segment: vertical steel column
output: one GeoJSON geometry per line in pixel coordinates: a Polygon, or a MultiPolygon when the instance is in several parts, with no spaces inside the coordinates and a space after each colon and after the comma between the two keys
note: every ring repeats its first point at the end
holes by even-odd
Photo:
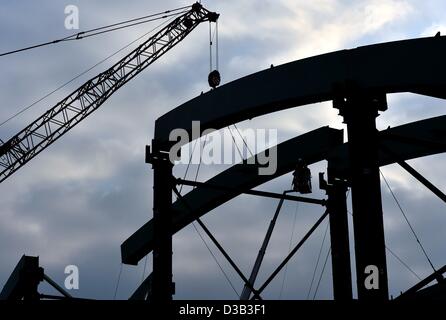
{"type": "Polygon", "coordinates": [[[326,190],[328,197],[327,208],[329,212],[331,246],[332,268],[334,300],[339,301],[345,301],[352,300],[352,284],[350,258],[349,239],[347,213],[346,194],[347,188],[344,182],[340,181],[335,181],[333,185],[326,185],[325,191],[326,190]]]}
{"type": "Polygon", "coordinates": [[[154,179],[153,186],[153,218],[154,232],[153,265],[152,294],[153,301],[159,302],[172,300],[172,296],[174,289],[172,279],[172,213],[171,209],[172,201],[172,189],[173,185],[172,170],[173,166],[168,157],[168,153],[157,151],[149,155],[150,160],[148,162],[152,163],[154,179]]]}
{"type": "Polygon", "coordinates": [[[43,281],[44,276],[44,272],[43,268],[39,267],[39,257],[35,257],[23,255],[6,282],[0,293],[0,300],[16,300],[35,301],[41,299],[38,290],[39,283],[43,281]]]}
{"type": "Polygon", "coordinates": [[[354,230],[358,300],[388,300],[388,289],[384,231],[378,157],[378,145],[377,132],[375,120],[379,110],[385,111],[387,107],[385,94],[377,95],[368,94],[358,91],[352,93],[334,101],[334,107],[339,109],[347,126],[348,134],[352,196],[354,230]]]}

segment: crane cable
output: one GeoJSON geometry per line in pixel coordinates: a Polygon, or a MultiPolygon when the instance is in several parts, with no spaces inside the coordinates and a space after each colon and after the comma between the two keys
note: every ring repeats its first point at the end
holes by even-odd
{"type": "MultiPolygon", "coordinates": [[[[236,130],[242,141],[243,146],[244,145],[251,155],[252,156],[254,156],[253,152],[252,152],[247,143],[241,134],[236,124],[233,124],[233,126],[236,130]]],[[[235,145],[242,160],[244,159],[243,153],[240,149],[236,141],[234,134],[233,134],[231,129],[230,126],[227,126],[227,128],[231,135],[233,141],[235,145]]]]}
{"type": "Polygon", "coordinates": [[[216,89],[220,85],[221,81],[221,76],[218,70],[219,66],[218,39],[218,20],[212,21],[210,19],[209,24],[209,67],[208,84],[212,89],[216,89]],[[213,71],[213,51],[214,37],[215,39],[215,68],[213,71]],[[212,33],[212,22],[215,22],[215,28],[212,33]]]}
{"type": "MultiPolygon", "coordinates": [[[[403,266],[419,280],[422,280],[420,276],[400,257],[392,250],[386,245],[385,246],[386,250],[403,266]]],[[[347,212],[352,218],[353,216],[352,212],[348,210],[347,212]]]]}
{"type": "MultiPolygon", "coordinates": [[[[403,266],[419,280],[421,281],[422,280],[421,278],[408,264],[392,250],[386,245],[385,246],[386,250],[403,266]]],[[[347,210],[348,214],[352,217],[353,217],[353,215],[351,211],[347,210]]],[[[348,196],[350,194],[347,194],[347,198],[348,196]]],[[[350,189],[349,190],[350,192],[350,189]]]]}
{"type": "MultiPolygon", "coordinates": [[[[319,250],[319,252],[316,263],[316,266],[314,267],[313,276],[311,280],[310,288],[308,290],[307,296],[307,300],[309,299],[313,285],[314,278],[316,274],[317,268],[318,267],[324,245],[325,239],[327,235],[328,229],[330,225],[330,222],[327,222],[327,226],[325,229],[324,238],[323,236],[321,247],[319,250]]],[[[317,284],[316,288],[314,292],[313,299],[314,300],[319,289],[319,286],[321,282],[322,276],[324,273],[326,264],[327,264],[328,255],[330,254],[331,250],[331,245],[326,257],[325,258],[324,266],[322,267],[322,271],[318,281],[317,284]]],[[[350,189],[348,189],[347,194],[345,198],[347,202],[348,197],[350,194],[350,189]]]]}
{"type": "Polygon", "coordinates": [[[421,249],[424,255],[434,272],[436,272],[436,270],[424,247],[421,242],[414,229],[407,217],[401,205],[393,191],[390,186],[387,180],[381,170],[380,169],[380,173],[382,177],[398,207],[408,225],[410,229],[421,249]]]}
{"type": "MultiPolygon", "coordinates": [[[[196,140],[195,141],[191,151],[185,172],[183,176],[183,180],[186,179],[189,169],[190,165],[192,161],[193,154],[195,150],[196,146],[198,142],[198,139],[196,140]]],[[[183,184],[182,183],[179,189],[180,194],[183,188],[183,184]]],[[[201,158],[201,155],[200,156],[201,158]]]]}
{"type": "MultiPolygon", "coordinates": [[[[380,172],[383,178],[393,197],[401,211],[414,235],[422,249],[429,263],[435,272],[435,269],[425,250],[420,241],[409,221],[404,211],[398,201],[386,179],[381,171],[380,172]]],[[[386,248],[389,252],[392,255],[405,267],[415,276],[420,280],[422,280],[417,273],[412,269],[395,253],[386,246],[386,248]]],[[[322,278],[324,273],[329,256],[331,252],[331,246],[327,253],[321,273],[313,296],[313,301],[317,294],[320,284],[322,278]]],[[[327,225],[322,242],[313,276],[308,294],[307,295],[307,299],[308,299],[312,286],[314,278],[317,268],[324,243],[328,229],[329,224],[327,222],[327,225]]],[[[283,282],[282,284],[282,291],[283,289],[283,282]]],[[[350,215],[353,214],[349,211],[350,215]]],[[[348,196],[350,192],[348,192],[347,195],[348,196]]]]}
{"type": "Polygon", "coordinates": [[[145,274],[148,260],[148,255],[146,255],[144,264],[142,276],[141,283],[143,283],[145,278],[145,274]]]}
{"type": "MultiPolygon", "coordinates": [[[[218,72],[219,66],[219,61],[218,30],[218,21],[219,20],[215,21],[215,28],[213,34],[212,31],[212,24],[213,23],[209,22],[209,60],[210,58],[209,71],[210,73],[213,72],[212,47],[214,43],[214,38],[215,40],[215,54],[216,58],[215,63],[215,70],[217,70],[218,72]]],[[[252,156],[254,155],[243,137],[235,123],[233,126],[242,140],[243,143],[251,155],[252,156]]],[[[233,142],[234,142],[241,157],[241,159],[244,159],[243,154],[240,150],[237,143],[236,144],[235,138],[229,126],[227,128],[231,134],[233,142]]]]}
{"type": "Polygon", "coordinates": [[[323,267],[323,268],[320,275],[316,289],[313,296],[313,300],[315,300],[320,284],[327,264],[327,262],[331,252],[331,245],[327,253],[323,267]]]}
{"type": "Polygon", "coordinates": [[[315,277],[320,260],[324,245],[326,237],[329,227],[329,222],[328,220],[327,224],[322,241],[318,255],[315,267],[313,273],[309,289],[307,293],[307,297],[306,299],[308,300],[312,290],[315,277]]]}
{"type": "Polygon", "coordinates": [[[241,134],[237,126],[235,125],[237,124],[233,124],[234,127],[238,133],[241,138],[243,142],[243,143],[251,155],[252,156],[254,156],[253,152],[252,152],[247,143],[241,134]]]}
{"type": "MultiPolygon", "coordinates": [[[[196,182],[198,178],[198,176],[200,169],[202,161],[201,160],[202,155],[200,153],[200,159],[197,169],[194,180],[196,182]]],[[[205,147],[207,142],[207,136],[206,134],[202,149],[200,150],[204,150],[205,147]]]]}
{"type": "Polygon", "coordinates": [[[114,31],[134,26],[162,19],[186,12],[187,11],[183,9],[189,8],[191,6],[182,7],[153,14],[120,22],[108,25],[95,28],[77,33],[58,39],[34,45],[10,51],[6,52],[0,53],[0,57],[17,53],[62,42],[64,42],[84,39],[86,38],[114,31]],[[177,12],[181,10],[184,11],[177,12]]]}
{"type": "Polygon", "coordinates": [[[238,144],[237,143],[230,127],[231,126],[227,126],[227,130],[228,129],[230,133],[234,144],[242,160],[244,159],[243,154],[239,148],[238,144]]]}
{"type": "Polygon", "coordinates": [[[122,272],[123,267],[123,263],[121,261],[120,266],[120,268],[117,281],[114,293],[113,300],[117,299],[116,298],[119,286],[122,272]]]}
{"type": "Polygon", "coordinates": [[[209,62],[209,72],[213,71],[212,70],[212,39],[213,39],[212,35],[212,31],[211,22],[209,22],[209,62]]]}
{"type": "Polygon", "coordinates": [[[215,57],[216,55],[215,62],[216,70],[220,69],[219,68],[219,63],[218,42],[218,20],[216,20],[215,23],[215,28],[212,34],[212,23],[213,22],[209,21],[209,51],[210,65],[209,72],[213,72],[213,67],[212,50],[214,43],[214,38],[215,40],[215,57]]]}
{"type": "MultiPolygon", "coordinates": [[[[411,268],[394,252],[386,245],[386,248],[389,253],[393,256],[408,270],[416,277],[420,280],[421,280],[420,276],[411,268]]],[[[325,269],[331,250],[331,245],[330,248],[327,253],[322,271],[317,284],[316,289],[313,296],[313,301],[316,297],[316,293],[317,294],[322,277],[324,273],[325,269]]],[[[401,211],[406,218],[406,220],[409,224],[409,226],[411,226],[401,206],[400,206],[398,201],[393,193],[391,188],[383,174],[380,169],[380,172],[389,189],[398,205],[401,211]]],[[[423,247],[423,251],[425,254],[432,267],[433,267],[432,263],[431,263],[429,258],[426,253],[426,252],[423,247]]],[[[415,237],[417,237],[418,242],[421,247],[421,242],[419,242],[418,238],[415,233],[415,231],[411,228],[414,233],[415,237]]],[[[350,189],[347,194],[347,198],[348,197],[350,193],[350,189]]],[[[347,212],[352,216],[352,212],[348,211],[347,212]]],[[[317,269],[317,265],[316,263],[316,267],[317,269]]],[[[311,287],[310,285],[310,289],[311,291],[311,287]]],[[[319,256],[318,259],[319,261],[319,256]]],[[[308,295],[307,298],[308,300],[308,295]]]]}
{"type": "Polygon", "coordinates": [[[29,105],[24,107],[14,114],[2,122],[0,123],[0,127],[29,109],[65,87],[69,84],[86,74],[90,71],[98,66],[116,55],[129,47],[133,44],[146,36],[151,33],[165,25],[174,20],[175,17],[171,17],[171,18],[158,25],[129,43],[96,63],[87,69],[61,85],[55,89],[48,93],[43,96],[29,105]]]}
{"type": "MultiPolygon", "coordinates": [[[[292,247],[292,244],[294,237],[296,222],[297,215],[299,207],[299,202],[296,202],[296,205],[293,219],[292,230],[291,235],[289,241],[289,245],[288,252],[290,252],[292,247]]],[[[281,299],[284,288],[287,273],[288,265],[289,264],[286,264],[283,277],[282,280],[281,289],[279,293],[279,300],[281,299]]]]}
{"type": "Polygon", "coordinates": [[[391,249],[386,246],[386,248],[393,257],[395,258],[409,271],[419,280],[421,281],[422,280],[420,276],[412,269],[397,255],[391,249]]]}

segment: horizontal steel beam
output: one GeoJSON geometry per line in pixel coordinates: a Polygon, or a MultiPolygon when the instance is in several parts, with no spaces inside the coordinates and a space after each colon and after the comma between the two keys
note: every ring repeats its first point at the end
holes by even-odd
{"type": "Polygon", "coordinates": [[[317,199],[305,197],[282,194],[264,191],[256,190],[241,190],[236,188],[220,185],[216,185],[208,183],[188,180],[177,178],[175,182],[179,185],[185,185],[198,187],[215,189],[228,191],[229,192],[234,192],[238,194],[247,194],[252,195],[272,198],[277,199],[281,199],[300,202],[320,205],[325,206],[326,204],[326,199],[317,199]]]}

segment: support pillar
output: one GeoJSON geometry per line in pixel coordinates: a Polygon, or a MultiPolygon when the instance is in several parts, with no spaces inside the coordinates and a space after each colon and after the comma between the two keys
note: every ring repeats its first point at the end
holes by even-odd
{"type": "Polygon", "coordinates": [[[172,281],[172,213],[171,209],[172,201],[172,189],[173,185],[172,170],[173,166],[169,159],[168,153],[157,151],[151,153],[149,148],[146,153],[147,162],[151,163],[153,167],[153,219],[154,233],[152,285],[151,289],[153,301],[158,302],[163,302],[172,300],[172,296],[174,289],[174,285],[172,281]]]}
{"type": "Polygon", "coordinates": [[[346,195],[347,187],[344,181],[335,180],[333,184],[328,185],[323,179],[323,173],[321,173],[319,178],[321,189],[325,189],[328,197],[327,206],[329,215],[331,247],[334,301],[347,301],[352,300],[352,283],[348,225],[346,195]]]}
{"type": "Polygon", "coordinates": [[[378,157],[378,145],[377,132],[375,120],[378,115],[378,110],[384,111],[387,107],[385,94],[374,94],[366,93],[356,90],[333,101],[334,107],[339,109],[347,126],[349,147],[350,169],[355,247],[358,299],[383,301],[388,300],[388,286],[383,218],[378,157]]]}

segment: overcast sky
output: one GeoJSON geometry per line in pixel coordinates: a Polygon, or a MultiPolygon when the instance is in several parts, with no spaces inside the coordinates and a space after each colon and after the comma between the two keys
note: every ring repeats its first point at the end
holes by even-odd
{"type": "MultiPolygon", "coordinates": [[[[120,244],[152,216],[152,168],[144,162],[144,147],[153,137],[154,122],[159,116],[208,89],[207,78],[209,68],[208,25],[200,26],[180,44],[116,93],[95,113],[0,185],[0,288],[4,283],[22,254],[38,255],[46,273],[63,285],[65,265],[76,264],[80,271],[80,289],[72,295],[101,299],[113,299],[120,269],[120,244]]],[[[223,83],[266,68],[317,54],[374,43],[433,35],[438,31],[446,32],[446,2],[438,0],[413,1],[403,0],[337,1],[246,0],[242,1],[202,1],[206,7],[221,14],[219,25],[219,65],[223,83]]],[[[0,122],[77,75],[154,27],[155,23],[111,33],[103,36],[46,47],[0,58],[2,106],[0,110],[0,122]]],[[[80,31],[190,4],[185,1],[80,1],[21,0],[1,3],[0,26],[2,33],[1,52],[63,37],[73,32],[64,28],[64,7],[70,4],[78,6],[80,13],[80,31]]],[[[202,218],[246,274],[250,271],[277,201],[241,195],[202,218]]],[[[174,278],[177,290],[176,298],[237,299],[235,294],[192,226],[188,226],[174,237],[174,278]]],[[[399,167],[389,166],[382,169],[436,267],[446,264],[443,245],[446,220],[444,204],[399,167]]],[[[342,120],[328,102],[279,112],[240,123],[239,128],[273,128],[279,131],[279,142],[325,125],[343,129],[342,120]]],[[[303,204],[285,203],[258,281],[265,279],[286,254],[322,213],[322,208],[303,204]]],[[[306,299],[325,228],[324,223],[265,292],[265,299],[306,299]]],[[[432,271],[384,184],[382,190],[387,245],[422,278],[432,271]]],[[[389,109],[377,119],[379,129],[444,114],[445,101],[409,94],[388,95],[389,109]]],[[[84,82],[113,64],[132,46],[21,115],[0,127],[0,138],[5,141],[84,82]]],[[[395,296],[419,280],[392,256],[387,255],[390,293],[395,296]]],[[[443,166],[444,154],[408,161],[442,190],[446,190],[443,166]]],[[[137,266],[123,266],[116,297],[125,300],[142,281],[144,260],[137,266]]],[[[316,296],[320,299],[332,299],[331,264],[329,259],[316,296]]],[[[214,247],[207,241],[238,292],[242,290],[242,283],[214,247]]],[[[259,188],[280,193],[289,186],[292,176],[286,175],[259,188]]],[[[225,168],[218,166],[201,168],[199,180],[204,180],[225,168]]],[[[326,163],[322,162],[312,166],[313,177],[325,169],[326,163]]],[[[330,248],[327,240],[322,250],[322,261],[330,248]]],[[[175,175],[183,175],[185,165],[175,168],[175,175]]],[[[152,270],[149,256],[145,276],[152,270]]],[[[322,267],[321,262],[315,275],[318,280],[322,267]]],[[[192,166],[190,175],[195,174],[196,166],[192,166]]],[[[316,190],[315,198],[324,194],[316,190]]]]}

